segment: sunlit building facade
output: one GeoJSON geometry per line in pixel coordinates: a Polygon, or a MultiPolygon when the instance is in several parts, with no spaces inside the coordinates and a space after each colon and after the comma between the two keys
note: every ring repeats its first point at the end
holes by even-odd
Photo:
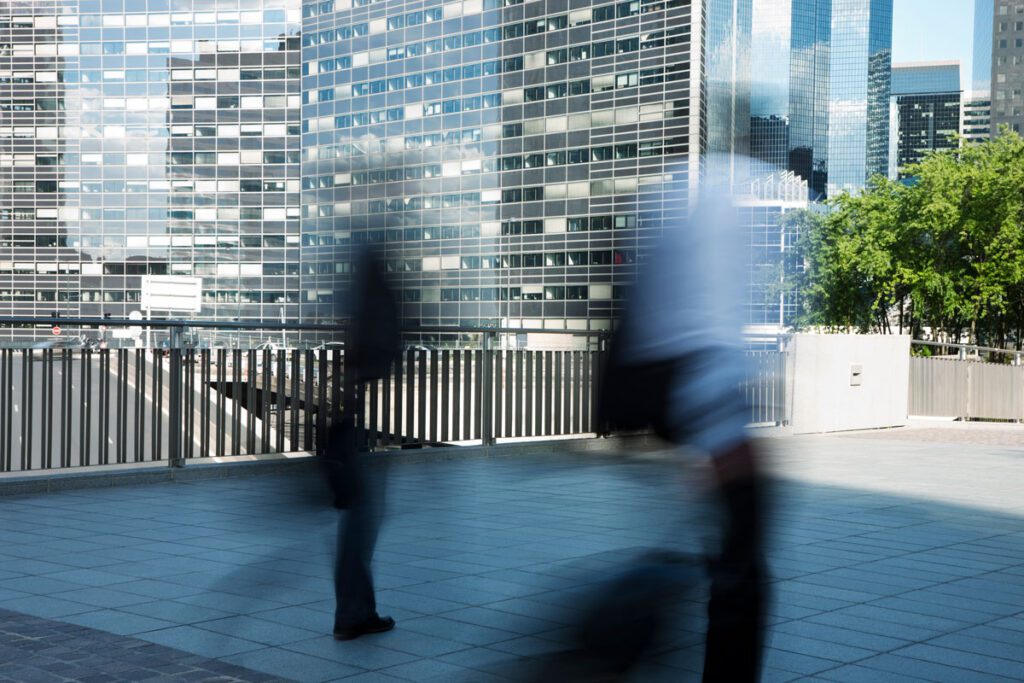
{"type": "Polygon", "coordinates": [[[892,22],[892,0],[832,0],[832,21],[829,72],[828,171],[827,195],[832,196],[842,191],[859,191],[873,175],[886,175],[888,171],[892,22]]]}
{"type": "Polygon", "coordinates": [[[959,143],[956,138],[961,128],[960,62],[953,61],[893,65],[892,71],[891,90],[889,177],[895,179],[908,177],[905,168],[922,160],[929,151],[957,148],[959,143]]]}
{"type": "Polygon", "coordinates": [[[299,299],[300,43],[300,0],[34,0],[0,5],[0,248],[0,315],[124,316],[138,308],[142,275],[181,275],[203,278],[203,318],[250,320],[297,316],[299,299]]]}
{"type": "MultiPolygon", "coordinates": [[[[458,2],[380,2],[329,0],[304,5],[303,35],[303,317],[325,319],[336,312],[335,292],[350,265],[352,249],[368,243],[380,248],[401,294],[407,324],[588,329],[607,327],[633,277],[645,235],[658,231],[664,211],[684,206],[711,140],[722,140],[709,128],[708,108],[728,111],[731,126],[745,105],[742,95],[725,93],[712,104],[701,97],[706,65],[701,58],[708,14],[743,14],[680,0],[568,3],[552,0],[525,3],[473,0],[458,2]],[[665,195],[662,188],[669,175],[685,190],[665,195]]],[[[709,63],[714,73],[733,69],[738,56],[726,56],[749,21],[740,16],[737,24],[718,34],[719,58],[709,63]]]]}
{"type": "Polygon", "coordinates": [[[993,134],[997,134],[1002,126],[1019,133],[1024,132],[1024,3],[1007,0],[995,0],[994,5],[991,64],[992,68],[991,89],[991,126],[993,134]]]}
{"type": "Polygon", "coordinates": [[[757,175],[791,172],[807,182],[809,198],[813,200],[825,197],[828,181],[829,87],[829,60],[832,29],[832,0],[753,0],[753,27],[751,69],[751,156],[754,160],[757,175]]]}

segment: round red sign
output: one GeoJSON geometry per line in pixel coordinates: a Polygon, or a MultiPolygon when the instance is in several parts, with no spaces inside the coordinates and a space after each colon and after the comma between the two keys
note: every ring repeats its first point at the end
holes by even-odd
{"type": "Polygon", "coordinates": [[[60,335],[61,333],[61,328],[58,326],[53,326],[52,331],[53,335],[60,335]]]}

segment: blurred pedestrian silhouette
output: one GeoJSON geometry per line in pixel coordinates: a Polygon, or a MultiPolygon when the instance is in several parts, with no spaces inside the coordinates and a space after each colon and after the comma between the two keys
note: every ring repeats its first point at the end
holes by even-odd
{"type": "MultiPolygon", "coordinates": [[[[767,586],[763,554],[765,489],[763,469],[744,428],[750,412],[740,389],[745,379],[740,316],[743,257],[736,218],[729,197],[709,194],[701,198],[691,214],[668,216],[664,232],[650,248],[612,343],[601,390],[600,416],[606,431],[650,428],[672,444],[689,446],[711,457],[715,496],[721,509],[721,544],[706,562],[711,576],[703,681],[745,683],[760,679],[767,586]]],[[[613,680],[627,673],[654,642],[665,616],[667,596],[687,580],[696,584],[697,574],[672,573],[673,562],[647,559],[610,584],[595,604],[585,607],[575,641],[577,649],[560,660],[568,666],[558,673],[546,672],[549,680],[613,680]]]]}
{"type": "Polygon", "coordinates": [[[338,421],[331,426],[321,458],[325,475],[333,493],[335,507],[346,512],[339,521],[335,573],[336,610],[333,633],[336,640],[349,640],[366,634],[387,631],[394,627],[394,620],[377,614],[371,567],[372,557],[384,504],[385,476],[383,467],[367,467],[366,455],[360,452],[366,441],[362,411],[364,383],[385,377],[400,347],[400,324],[396,300],[375,257],[368,249],[356,258],[353,283],[347,298],[349,304],[348,327],[345,338],[345,386],[344,409],[338,421]]]}

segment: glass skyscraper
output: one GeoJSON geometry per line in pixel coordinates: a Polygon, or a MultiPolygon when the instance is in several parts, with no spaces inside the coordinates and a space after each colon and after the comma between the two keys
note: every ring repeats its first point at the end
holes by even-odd
{"type": "Polygon", "coordinates": [[[1024,124],[1024,3],[1005,0],[995,0],[994,7],[992,44],[991,115],[991,128],[994,135],[1004,125],[1016,132],[1022,132],[1024,124]]]}
{"type": "Polygon", "coordinates": [[[993,34],[994,0],[975,0],[972,59],[971,90],[986,99],[990,98],[992,60],[993,34]]]}
{"type": "MultiPolygon", "coordinates": [[[[335,314],[334,291],[349,269],[352,248],[369,243],[380,248],[401,292],[405,320],[425,324],[578,328],[606,328],[622,295],[621,288],[631,282],[643,236],[659,227],[663,211],[683,205],[710,140],[719,139],[708,128],[707,109],[742,100],[734,97],[716,99],[713,106],[702,98],[704,26],[718,8],[681,0],[637,0],[601,2],[467,0],[458,2],[383,2],[329,0],[305,3],[303,26],[303,316],[319,320],[335,314]],[[665,196],[663,189],[669,176],[685,190],[665,196]]],[[[728,46],[742,22],[722,33],[718,44],[728,46]]],[[[711,60],[713,72],[732,62],[711,60]]]]}
{"type": "Polygon", "coordinates": [[[861,189],[872,175],[888,173],[889,135],[889,112],[892,28],[892,0],[832,0],[832,34],[829,75],[828,195],[861,189]]]}
{"type": "Polygon", "coordinates": [[[893,178],[906,178],[905,167],[920,161],[928,151],[955,148],[959,145],[955,138],[961,127],[960,62],[952,61],[893,65],[892,71],[891,90],[889,176],[893,178]]]}
{"type": "Polygon", "coordinates": [[[828,131],[829,55],[832,26],[832,0],[753,0],[753,14],[751,108],[751,156],[755,161],[757,174],[770,174],[789,170],[807,182],[811,200],[823,198],[826,191],[828,169],[827,158],[828,131]]]}
{"type": "Polygon", "coordinates": [[[0,5],[0,242],[0,315],[124,315],[139,307],[140,277],[151,273],[203,277],[203,316],[221,319],[272,319],[298,315],[300,235],[300,2],[296,0],[37,0],[0,5]]]}

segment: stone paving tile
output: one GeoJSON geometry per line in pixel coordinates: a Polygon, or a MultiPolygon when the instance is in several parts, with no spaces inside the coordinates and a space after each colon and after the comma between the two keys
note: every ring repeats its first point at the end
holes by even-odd
{"type": "Polygon", "coordinates": [[[85,682],[107,680],[134,681],[155,680],[164,674],[178,681],[198,681],[224,683],[248,682],[257,683],[284,680],[266,673],[249,670],[214,659],[197,658],[185,652],[111,634],[107,632],[66,623],[52,621],[0,609],[0,662],[8,662],[0,668],[0,679],[25,683],[51,681],[63,683],[69,680],[85,682]]]}
{"type": "MultiPolygon", "coordinates": [[[[697,486],[699,471],[671,461],[560,453],[545,444],[533,455],[441,461],[390,468],[388,511],[375,558],[380,610],[399,619],[395,631],[342,644],[329,637],[333,602],[331,570],[338,514],[303,501],[302,479],[289,475],[77,491],[0,500],[0,608],[62,621],[71,634],[88,632],[141,646],[115,650],[103,669],[96,654],[49,642],[48,656],[9,660],[0,637],[0,680],[131,680],[152,668],[153,681],[192,680],[200,661],[242,666],[277,681],[506,681],[509,668],[564,647],[584,598],[646,546],[702,551],[713,529],[697,486]],[[147,647],[178,653],[163,669],[149,667],[147,647]]],[[[779,477],[770,560],[776,592],[768,613],[772,630],[763,681],[993,680],[1024,678],[1024,537],[1019,489],[1024,452],[931,441],[922,448],[907,440],[839,436],[770,440],[779,477]]],[[[684,599],[661,657],[644,665],[636,681],[699,681],[704,603],[684,599]]]]}

